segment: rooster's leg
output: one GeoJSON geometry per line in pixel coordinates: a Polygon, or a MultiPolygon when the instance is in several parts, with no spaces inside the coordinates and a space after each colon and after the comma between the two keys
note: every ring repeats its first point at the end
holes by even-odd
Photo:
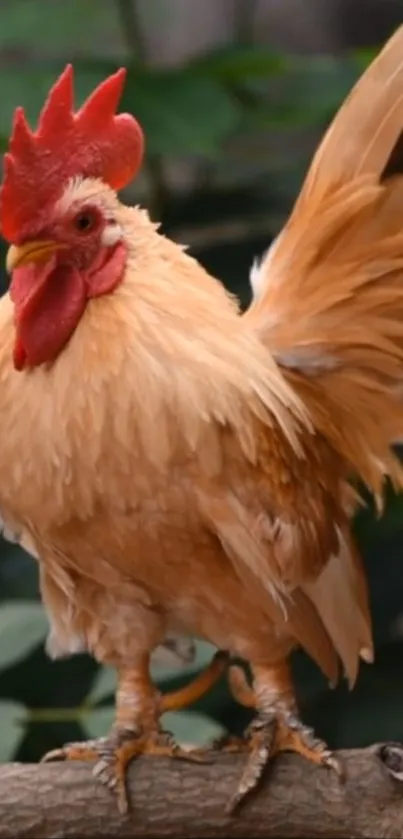
{"type": "Polygon", "coordinates": [[[126,774],[129,763],[136,757],[143,755],[166,756],[191,760],[204,760],[203,752],[183,750],[176,744],[172,736],[161,729],[159,722],[161,714],[167,711],[179,710],[197,700],[215,683],[226,668],[228,661],[228,654],[219,651],[214,657],[209,666],[187,686],[175,692],[160,696],[155,690],[150,680],[148,663],[148,657],[138,668],[121,670],[118,675],[118,688],[116,698],[116,714],[114,726],[107,737],[93,740],[68,744],[45,755],[42,761],[63,760],[96,761],[93,774],[111,789],[116,791],[120,812],[125,813],[129,809],[126,788],[126,774]]]}
{"type": "Polygon", "coordinates": [[[323,741],[316,738],[313,731],[301,721],[298,714],[290,672],[286,662],[274,667],[253,667],[254,683],[252,688],[248,685],[243,671],[234,667],[230,669],[230,684],[234,696],[242,705],[256,709],[256,716],[247,730],[245,740],[229,739],[223,746],[224,750],[239,751],[247,750],[248,754],[247,764],[237,790],[228,805],[228,811],[232,812],[241,801],[258,783],[268,762],[277,754],[284,751],[294,751],[316,764],[327,766],[342,774],[341,766],[323,741]]]}

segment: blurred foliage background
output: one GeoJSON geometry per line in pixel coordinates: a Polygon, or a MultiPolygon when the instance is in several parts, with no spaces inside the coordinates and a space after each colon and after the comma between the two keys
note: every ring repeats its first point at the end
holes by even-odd
{"type": "MultiPolygon", "coordinates": [[[[190,246],[194,255],[246,303],[249,296],[248,272],[254,258],[265,250],[285,220],[318,139],[363,67],[403,18],[401,0],[251,0],[110,0],[1,0],[0,13],[0,148],[5,149],[15,106],[23,104],[30,119],[35,120],[48,89],[68,60],[74,63],[78,104],[103,77],[122,64],[129,68],[123,107],[138,116],[147,137],[147,158],[142,173],[125,198],[145,204],[171,237],[190,246]]],[[[36,565],[18,546],[0,540],[0,760],[37,760],[47,750],[67,741],[105,733],[112,717],[114,674],[83,655],[53,663],[43,651],[48,622],[39,601],[36,565]]],[[[403,739],[403,499],[390,497],[385,516],[377,521],[369,507],[354,524],[369,574],[377,651],[375,666],[363,665],[356,690],[351,694],[344,685],[331,692],[314,665],[300,652],[293,657],[303,715],[332,746],[354,746],[387,739],[403,739]]],[[[224,682],[190,710],[165,722],[185,742],[204,742],[227,729],[238,733],[248,716],[233,704],[224,682]]],[[[164,691],[183,684],[210,658],[212,647],[198,643],[196,660],[181,669],[155,667],[155,675],[164,691]]],[[[6,289],[5,273],[1,275],[2,292],[6,289]]],[[[4,248],[1,244],[0,263],[4,264],[4,248]]]]}

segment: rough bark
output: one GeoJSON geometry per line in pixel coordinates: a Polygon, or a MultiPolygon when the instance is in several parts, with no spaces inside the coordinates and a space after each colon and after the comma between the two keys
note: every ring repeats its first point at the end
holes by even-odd
{"type": "Polygon", "coordinates": [[[266,779],[257,792],[231,818],[224,815],[225,804],[242,771],[242,755],[217,755],[209,765],[149,758],[138,759],[129,772],[132,809],[130,817],[120,817],[111,794],[92,778],[90,765],[81,764],[3,765],[0,769],[0,839],[70,839],[74,837],[172,837],[176,839],[214,837],[312,837],[316,839],[339,839],[343,837],[385,837],[396,839],[403,837],[403,784],[397,778],[403,771],[403,747],[386,745],[339,753],[345,769],[345,781],[340,781],[332,771],[311,765],[296,755],[283,755],[274,761],[266,779]]]}

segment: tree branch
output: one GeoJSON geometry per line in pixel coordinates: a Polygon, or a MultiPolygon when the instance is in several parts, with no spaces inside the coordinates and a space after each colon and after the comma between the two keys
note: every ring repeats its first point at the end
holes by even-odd
{"type": "Polygon", "coordinates": [[[295,755],[283,755],[274,761],[268,777],[259,790],[231,818],[224,815],[224,807],[242,772],[243,756],[234,754],[218,755],[209,765],[147,757],[134,763],[129,773],[132,813],[126,818],[120,817],[109,792],[93,779],[89,765],[64,763],[33,765],[13,764],[0,766],[0,839],[73,839],[80,837],[134,837],[164,837],[204,839],[208,837],[266,837],[333,839],[371,837],[397,839],[403,836],[403,785],[391,775],[401,773],[403,768],[403,746],[386,745],[339,753],[346,770],[346,779],[342,783],[331,770],[314,766],[295,755]]]}

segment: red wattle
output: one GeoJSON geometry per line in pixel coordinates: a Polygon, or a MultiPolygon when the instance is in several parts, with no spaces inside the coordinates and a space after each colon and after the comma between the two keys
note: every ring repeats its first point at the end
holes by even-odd
{"type": "Polygon", "coordinates": [[[25,368],[26,362],[26,352],[21,340],[18,335],[16,337],[13,354],[13,360],[14,366],[16,370],[20,371],[25,368]]]}
{"type": "Polygon", "coordinates": [[[51,259],[46,265],[29,265],[16,269],[13,273],[10,289],[10,295],[15,305],[16,323],[16,342],[14,352],[14,363],[18,370],[25,366],[35,366],[55,359],[67,343],[77,326],[86,306],[87,292],[84,277],[73,267],[62,265],[56,266],[51,259]]]}
{"type": "Polygon", "coordinates": [[[98,257],[94,262],[86,276],[87,293],[89,298],[95,298],[107,294],[112,293],[121,281],[124,271],[127,259],[127,250],[123,242],[116,245],[113,251],[107,250],[100,251],[98,257]]]}

